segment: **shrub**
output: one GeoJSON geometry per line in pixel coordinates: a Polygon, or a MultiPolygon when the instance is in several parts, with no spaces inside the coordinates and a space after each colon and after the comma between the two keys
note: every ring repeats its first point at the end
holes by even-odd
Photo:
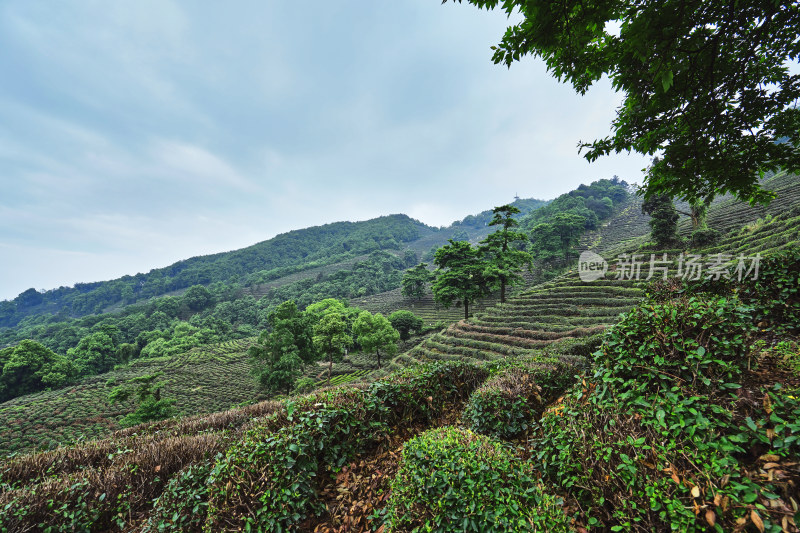
{"type": "Polygon", "coordinates": [[[619,391],[629,387],[633,393],[644,387],[650,391],[668,390],[675,386],[684,387],[694,392],[707,391],[735,380],[748,365],[747,355],[751,335],[754,330],[751,317],[752,309],[744,305],[735,297],[728,298],[716,297],[709,298],[689,297],[662,303],[645,304],[631,310],[607,334],[601,351],[596,354],[595,361],[599,368],[597,376],[606,384],[616,384],[619,391]]]}
{"type": "Polygon", "coordinates": [[[795,248],[767,258],[761,262],[758,279],[754,281],[747,280],[741,288],[741,298],[756,307],[754,318],[761,328],[769,328],[778,333],[800,333],[800,248],[795,248]]]}
{"type": "Polygon", "coordinates": [[[290,424],[274,431],[270,420],[251,429],[218,460],[211,473],[211,487],[207,527],[211,530],[282,530],[324,510],[316,495],[316,485],[318,477],[337,471],[355,454],[374,444],[389,431],[383,420],[385,408],[360,389],[341,389],[316,394],[304,401],[295,412],[294,404],[287,404],[287,417],[290,424]],[[302,409],[311,402],[315,401],[311,409],[302,409]]]}
{"type": "Polygon", "coordinates": [[[691,235],[692,244],[696,247],[701,247],[710,245],[719,240],[721,233],[717,230],[707,227],[705,228],[700,228],[693,231],[691,235]]]}
{"type": "Polygon", "coordinates": [[[157,500],[142,533],[167,532],[201,532],[207,515],[208,499],[209,490],[208,485],[211,463],[199,463],[187,467],[170,480],[157,500]]]}
{"type": "Polygon", "coordinates": [[[472,364],[460,362],[436,362],[403,369],[370,386],[370,393],[388,409],[391,414],[390,425],[400,425],[415,422],[426,423],[440,416],[446,404],[466,400],[475,388],[488,378],[488,369],[472,364]]]}
{"type": "Polygon", "coordinates": [[[497,531],[567,531],[567,521],[556,500],[540,492],[533,473],[525,462],[520,461],[501,444],[467,430],[445,427],[428,431],[405,443],[400,468],[392,483],[392,491],[386,514],[389,531],[470,532],[497,531]]]}
{"type": "MultiPolygon", "coordinates": [[[[752,310],[737,299],[706,295],[645,304],[631,311],[607,335],[601,350],[594,354],[596,369],[594,381],[574,389],[561,403],[545,412],[531,444],[535,452],[533,459],[547,479],[576,499],[586,525],[614,531],[662,531],[741,530],[750,522],[762,531],[779,531],[794,490],[787,483],[750,466],[756,457],[795,462],[800,449],[800,402],[790,394],[774,391],[748,391],[739,396],[730,393],[738,388],[749,363],[747,354],[753,334],[752,310]]],[[[665,301],[672,288],[666,286],[656,299],[665,301]]]]}
{"type": "Polygon", "coordinates": [[[572,376],[568,367],[561,365],[542,365],[537,368],[531,364],[525,366],[519,364],[504,368],[472,394],[464,410],[463,418],[474,431],[504,439],[513,439],[528,431],[532,423],[541,413],[546,405],[557,394],[565,389],[572,376]]]}
{"type": "Polygon", "coordinates": [[[302,377],[297,380],[294,388],[294,392],[298,394],[305,394],[313,391],[316,387],[316,381],[312,378],[306,377],[302,377]]]}

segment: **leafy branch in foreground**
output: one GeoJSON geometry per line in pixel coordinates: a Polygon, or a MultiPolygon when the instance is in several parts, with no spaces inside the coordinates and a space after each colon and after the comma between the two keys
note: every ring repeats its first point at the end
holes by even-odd
{"type": "Polygon", "coordinates": [[[509,66],[527,53],[542,58],[555,78],[571,83],[580,95],[607,74],[614,89],[625,95],[612,124],[613,136],[579,144],[589,162],[607,154],[634,151],[647,155],[662,154],[645,179],[648,196],[660,193],[694,202],[729,192],[744,200],[766,202],[774,196],[759,185],[758,178],[766,172],[782,169],[800,171],[800,110],[795,106],[800,94],[800,77],[788,67],[800,57],[800,4],[762,0],[708,2],[701,0],[503,0],[468,0],[479,8],[493,9],[499,7],[521,21],[509,27],[494,51],[493,62],[509,66]]]}

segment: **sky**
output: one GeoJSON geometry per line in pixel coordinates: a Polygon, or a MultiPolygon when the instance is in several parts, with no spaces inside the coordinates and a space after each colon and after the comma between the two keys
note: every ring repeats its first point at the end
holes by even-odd
{"type": "Polygon", "coordinates": [[[577,144],[607,135],[621,97],[603,80],[582,97],[548,74],[542,60],[528,57],[508,68],[492,64],[490,47],[499,41],[509,21],[504,14],[436,0],[385,2],[345,0],[201,2],[150,0],[32,2],[8,0],[0,4],[0,294],[1,301],[32,287],[41,290],[145,272],[189,257],[241,248],[290,230],[342,220],[362,220],[401,212],[436,227],[513,200],[514,196],[551,199],[584,183],[613,176],[639,183],[648,160],[637,155],[610,156],[590,164],[578,153],[577,144]]]}

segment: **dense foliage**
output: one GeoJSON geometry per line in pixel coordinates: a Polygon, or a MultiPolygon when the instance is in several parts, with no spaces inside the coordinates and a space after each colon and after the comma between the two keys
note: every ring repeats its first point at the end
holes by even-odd
{"type": "Polygon", "coordinates": [[[59,314],[65,317],[98,313],[113,305],[127,304],[197,285],[208,285],[217,282],[229,283],[241,281],[247,276],[261,272],[265,273],[278,269],[317,266],[335,262],[380,250],[399,250],[403,244],[415,240],[424,232],[436,231],[404,215],[391,215],[364,222],[340,222],[288,232],[253,246],[234,251],[187,259],[166,267],[106,282],[78,283],[72,288],[67,287],[41,292],[30,288],[13,300],[0,303],[0,326],[15,326],[26,316],[43,313],[59,314]]]}
{"type": "MultiPolygon", "coordinates": [[[[353,297],[387,291],[399,287],[402,270],[416,262],[416,255],[412,253],[398,257],[381,251],[373,253],[364,260],[354,262],[352,268],[291,283],[270,291],[258,301],[235,285],[193,286],[179,296],[167,296],[145,303],[130,305],[120,312],[63,320],[53,315],[42,315],[27,318],[15,328],[0,332],[0,342],[13,344],[32,338],[65,358],[78,369],[59,383],[51,382],[48,387],[62,385],[78,375],[89,376],[108,371],[116,365],[128,363],[140,357],[160,357],[173,356],[198,346],[257,335],[260,330],[270,326],[268,317],[282,302],[298,297],[299,308],[328,297],[353,297]]],[[[298,373],[298,365],[290,365],[289,373],[298,373]]],[[[37,370],[19,367],[21,372],[32,373],[37,370]]],[[[24,393],[15,388],[16,393],[7,399],[24,393]]],[[[39,387],[28,391],[40,390],[45,387],[39,387]]]]}
{"type": "Polygon", "coordinates": [[[566,262],[573,253],[580,237],[585,231],[595,229],[612,215],[615,208],[629,199],[628,184],[615,176],[615,178],[598,180],[588,185],[580,185],[577,189],[562,195],[552,201],[548,205],[530,213],[520,221],[520,227],[528,233],[531,241],[530,250],[535,258],[547,262],[566,262]]]}
{"type": "Polygon", "coordinates": [[[642,205],[642,212],[651,216],[649,223],[651,230],[651,237],[656,246],[663,249],[668,249],[675,245],[679,240],[677,233],[678,222],[679,216],[675,208],[673,200],[666,195],[661,194],[657,194],[645,199],[642,205]]]}
{"type": "Polygon", "coordinates": [[[406,270],[402,279],[402,287],[401,292],[403,296],[414,299],[420,300],[425,296],[428,284],[434,279],[432,272],[428,270],[428,265],[425,263],[421,263],[410,269],[406,270]]]}
{"type": "Polygon", "coordinates": [[[441,533],[456,531],[473,532],[568,531],[567,520],[555,499],[540,492],[534,472],[528,464],[517,460],[514,454],[500,443],[467,430],[448,427],[430,430],[404,444],[400,468],[393,482],[387,517],[390,531],[427,531],[441,533]]]}
{"type": "Polygon", "coordinates": [[[514,217],[520,213],[519,209],[511,205],[504,205],[493,209],[494,215],[488,226],[501,226],[498,230],[491,234],[481,241],[481,252],[488,265],[488,277],[496,279],[500,287],[500,303],[506,303],[506,288],[521,283],[523,280],[519,273],[524,266],[530,271],[532,264],[532,258],[530,254],[520,248],[525,246],[529,238],[523,233],[514,230],[519,224],[514,217]]]}
{"type": "Polygon", "coordinates": [[[572,379],[571,368],[556,361],[543,364],[541,360],[534,362],[521,360],[498,365],[496,373],[471,395],[463,414],[463,420],[476,432],[503,439],[514,439],[527,433],[547,405],[553,400],[555,395],[563,391],[572,379]]]}
{"type": "Polygon", "coordinates": [[[613,136],[582,144],[589,162],[613,152],[662,153],[661,158],[646,178],[647,194],[662,193],[692,201],[731,192],[743,199],[763,200],[771,196],[758,185],[759,174],[780,169],[800,170],[800,110],[795,106],[800,94],[800,77],[789,68],[800,56],[800,7],[797,3],[757,0],[711,3],[700,0],[594,0],[589,2],[536,0],[468,0],[472,4],[490,9],[498,6],[520,20],[508,28],[494,53],[493,62],[509,65],[528,53],[543,58],[553,76],[570,83],[581,95],[607,74],[614,88],[626,96],[612,123],[613,136]]]}
{"type": "Polygon", "coordinates": [[[397,310],[389,316],[389,320],[393,328],[399,332],[400,338],[401,340],[405,341],[409,339],[412,331],[419,333],[422,329],[424,325],[422,319],[418,317],[408,310],[397,310]]]}
{"type": "Polygon", "coordinates": [[[125,428],[139,425],[147,422],[163,420],[172,416],[175,412],[174,405],[178,400],[171,398],[162,398],[161,393],[164,383],[155,381],[162,375],[158,373],[130,379],[123,385],[114,388],[109,395],[109,399],[112,403],[125,401],[130,397],[135,395],[138,402],[135,411],[127,415],[120,420],[120,425],[125,428]]]}
{"type": "MultiPolygon", "coordinates": [[[[751,523],[761,531],[779,531],[787,525],[784,510],[794,496],[789,485],[771,476],[758,476],[754,462],[775,464],[795,460],[800,452],[800,403],[795,394],[779,387],[757,387],[743,379],[746,372],[756,365],[752,341],[759,333],[755,318],[759,311],[743,303],[732,291],[722,297],[696,290],[688,297],[665,285],[653,291],[651,301],[634,309],[609,331],[601,350],[593,355],[597,372],[541,419],[541,429],[531,444],[547,480],[574,497],[586,525],[617,531],[697,531],[715,527],[719,531],[751,523]]],[[[796,270],[795,262],[783,271],[796,270]]]]}
{"type": "Polygon", "coordinates": [[[253,361],[253,372],[262,387],[271,392],[282,391],[291,391],[304,366],[313,362],[319,357],[313,343],[313,319],[310,315],[299,310],[294,301],[289,300],[281,305],[266,318],[271,329],[263,331],[256,345],[250,348],[249,353],[253,361]]]}
{"type": "Polygon", "coordinates": [[[489,295],[496,279],[487,270],[487,264],[483,259],[481,250],[472,246],[468,241],[456,241],[450,240],[448,245],[443,246],[436,251],[434,262],[438,268],[435,273],[436,279],[433,285],[433,293],[436,301],[447,307],[457,304],[463,305],[465,319],[469,317],[469,305],[476,300],[489,295]]]}
{"type": "Polygon", "coordinates": [[[0,350],[0,402],[18,396],[50,388],[56,388],[65,384],[76,377],[78,370],[74,363],[66,357],[57,354],[37,342],[29,340],[24,340],[16,346],[0,350]]]}

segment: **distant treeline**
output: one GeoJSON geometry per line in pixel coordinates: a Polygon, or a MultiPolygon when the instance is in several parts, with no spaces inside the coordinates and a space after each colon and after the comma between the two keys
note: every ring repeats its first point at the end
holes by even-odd
{"type": "Polygon", "coordinates": [[[337,270],[276,288],[257,301],[242,285],[217,283],[208,286],[194,285],[179,296],[164,296],[145,303],[129,305],[119,312],[101,314],[66,320],[55,315],[38,315],[25,318],[17,327],[0,332],[0,345],[11,345],[0,353],[0,401],[46,388],[62,385],[76,378],[105,372],[117,365],[141,357],[157,357],[170,356],[204,344],[255,336],[267,327],[267,317],[284,300],[296,300],[301,309],[313,302],[326,298],[355,298],[399,288],[403,270],[417,263],[417,255],[409,251],[398,256],[382,251],[376,251],[346,270],[337,270]],[[8,372],[3,371],[16,349],[16,354],[8,372]],[[43,381],[33,376],[47,373],[51,377],[43,381]],[[58,372],[42,369],[45,360],[48,368],[59,368],[58,372]],[[53,353],[46,357],[44,349],[53,353]],[[34,342],[43,348],[36,347],[28,341],[34,342]],[[18,362],[30,359],[30,364],[18,362]]]}
{"type": "Polygon", "coordinates": [[[186,259],[164,268],[152,270],[146,274],[127,275],[115,280],[91,283],[78,283],[73,287],[66,287],[40,292],[33,288],[26,290],[13,300],[0,302],[0,327],[13,327],[27,316],[48,312],[65,317],[78,317],[101,312],[112,306],[126,305],[197,285],[209,285],[220,282],[227,283],[256,282],[323,265],[330,264],[378,250],[399,250],[406,243],[416,240],[422,233],[436,230],[404,215],[390,215],[363,222],[340,222],[284,233],[274,238],[240,250],[186,259]]]}

